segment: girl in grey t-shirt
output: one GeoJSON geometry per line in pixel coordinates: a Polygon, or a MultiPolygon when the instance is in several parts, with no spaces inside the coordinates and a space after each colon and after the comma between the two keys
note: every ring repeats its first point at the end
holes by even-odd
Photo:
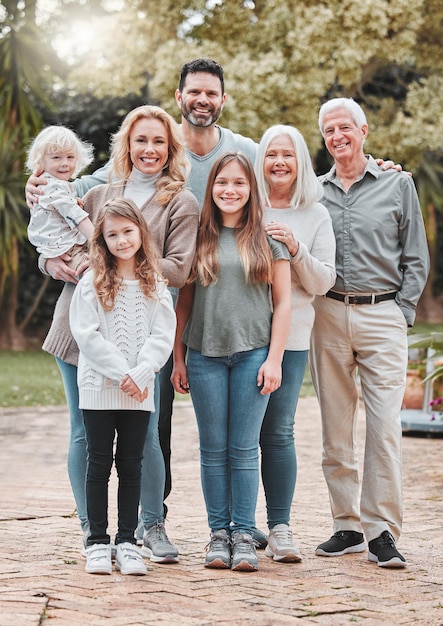
{"type": "Polygon", "coordinates": [[[259,201],[256,181],[251,162],[242,153],[225,153],[214,165],[210,172],[202,212],[195,259],[190,281],[180,292],[177,307],[177,329],[172,380],[176,391],[183,393],[190,391],[199,428],[202,484],[211,536],[205,561],[205,567],[250,571],[258,570],[258,562],[252,538],[259,481],[258,448],[260,429],[270,394],[281,385],[281,361],[289,329],[290,313],[290,280],[289,255],[286,248],[266,235],[263,228],[263,211],[259,201]]]}

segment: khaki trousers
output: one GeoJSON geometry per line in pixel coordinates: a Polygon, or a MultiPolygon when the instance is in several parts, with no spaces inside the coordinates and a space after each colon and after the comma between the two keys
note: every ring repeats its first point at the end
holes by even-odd
{"type": "Polygon", "coordinates": [[[363,531],[368,542],[388,530],[397,541],[401,531],[402,519],[401,430],[400,411],[404,393],[407,362],[407,326],[404,316],[394,300],[371,305],[348,305],[323,296],[315,299],[316,317],[312,335],[310,357],[312,378],[319,400],[322,420],[323,446],[322,468],[328,485],[334,532],[345,530],[363,531]],[[366,415],[366,434],[363,469],[360,495],[359,461],[357,453],[357,419],[359,399],[356,375],[358,368],[366,415]]]}

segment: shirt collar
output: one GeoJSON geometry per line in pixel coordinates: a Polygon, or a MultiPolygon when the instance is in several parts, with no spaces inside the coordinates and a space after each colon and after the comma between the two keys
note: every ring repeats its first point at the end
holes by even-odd
{"type": "MultiPolygon", "coordinates": [[[[367,173],[371,175],[375,178],[379,177],[381,170],[374,159],[371,155],[365,155],[367,159],[367,164],[363,173],[357,180],[361,180],[367,173]]],[[[337,179],[336,172],[336,165],[334,164],[329,172],[325,174],[324,179],[329,182],[333,182],[337,179]]]]}

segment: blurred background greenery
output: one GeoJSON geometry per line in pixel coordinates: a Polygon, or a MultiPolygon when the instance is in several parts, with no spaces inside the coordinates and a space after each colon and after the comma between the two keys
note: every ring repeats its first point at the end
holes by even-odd
{"type": "MultiPolygon", "coordinates": [[[[108,160],[109,139],[129,110],[143,103],[159,104],[179,121],[179,112],[174,99],[180,67],[186,61],[203,55],[217,59],[224,67],[228,99],[220,123],[257,141],[266,128],[277,123],[295,124],[305,136],[319,175],[331,166],[316,123],[320,103],[333,96],[351,96],[361,103],[367,113],[370,129],[366,147],[374,156],[392,159],[414,174],[426,227],[432,263],[431,275],[417,311],[419,321],[438,323],[443,321],[443,57],[440,50],[443,37],[443,3],[439,0],[330,0],[315,3],[311,0],[184,0],[175,3],[168,0],[1,0],[0,9],[0,374],[3,389],[4,378],[24,369],[26,379],[26,357],[15,352],[40,349],[62,284],[39,274],[35,251],[27,242],[28,209],[24,201],[24,157],[30,141],[42,127],[58,122],[69,126],[94,145],[96,158],[90,172],[108,160]]],[[[50,357],[33,352],[30,372],[61,391],[58,373],[50,357]]],[[[58,403],[55,391],[47,390],[41,401],[58,403]]],[[[26,404],[36,391],[22,392],[20,401],[26,404]]],[[[15,383],[9,379],[6,386],[10,391],[15,383]]]]}
{"type": "MultiPolygon", "coordinates": [[[[53,356],[39,350],[29,350],[25,351],[0,351],[0,407],[39,406],[51,405],[57,406],[66,404],[61,377],[53,356]]],[[[411,334],[427,334],[431,332],[443,332],[443,324],[418,323],[411,334]]],[[[308,367],[307,367],[301,393],[301,397],[311,396],[315,394],[308,367]]],[[[177,394],[175,398],[179,401],[190,397],[177,394]]]]}

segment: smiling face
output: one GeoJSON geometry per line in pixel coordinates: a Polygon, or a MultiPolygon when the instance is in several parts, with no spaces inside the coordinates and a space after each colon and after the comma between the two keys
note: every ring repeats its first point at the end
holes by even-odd
{"type": "Polygon", "coordinates": [[[351,113],[346,109],[342,107],[333,110],[323,116],[323,131],[326,148],[335,161],[348,161],[360,158],[363,154],[363,146],[368,130],[368,126],[366,123],[360,129],[353,119],[351,113]]]}
{"type": "Polygon", "coordinates": [[[133,125],[129,134],[129,146],[130,158],[134,166],[141,172],[148,175],[153,175],[159,173],[167,162],[168,158],[169,142],[167,130],[162,121],[156,118],[139,118],[133,125]]]}
{"type": "Polygon", "coordinates": [[[192,125],[198,127],[207,127],[212,125],[218,120],[224,105],[226,99],[226,95],[222,93],[222,88],[220,80],[216,75],[206,72],[195,72],[187,75],[182,91],[176,90],[176,100],[184,119],[192,125]]]}
{"type": "Polygon", "coordinates": [[[135,256],[142,244],[140,228],[132,221],[124,217],[110,216],[105,216],[103,223],[103,237],[110,253],[115,257],[118,270],[128,267],[131,268],[135,265],[135,256]]]}
{"type": "Polygon", "coordinates": [[[226,165],[220,170],[213,183],[212,192],[213,201],[219,209],[223,225],[228,227],[235,228],[240,222],[244,207],[248,201],[250,196],[250,185],[245,172],[241,165],[237,161],[233,160],[226,165]]]}
{"type": "Polygon", "coordinates": [[[265,154],[264,163],[264,177],[269,186],[271,193],[274,188],[280,192],[291,194],[290,193],[297,179],[298,167],[294,145],[292,139],[287,135],[279,135],[270,142],[265,154]]]}
{"type": "Polygon", "coordinates": [[[61,180],[68,181],[73,177],[75,171],[77,160],[76,154],[70,150],[58,150],[54,152],[47,153],[43,156],[41,166],[47,173],[61,180]]]}

